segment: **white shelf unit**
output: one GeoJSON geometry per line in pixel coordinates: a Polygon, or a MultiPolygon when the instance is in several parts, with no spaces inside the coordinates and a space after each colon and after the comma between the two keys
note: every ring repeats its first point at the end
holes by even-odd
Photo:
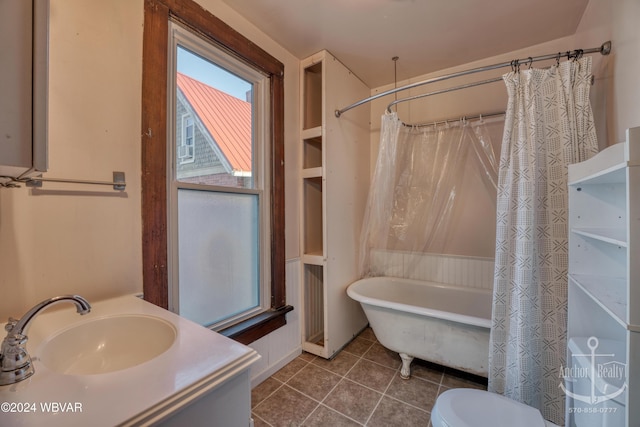
{"type": "MultiPolygon", "coordinates": [[[[640,248],[640,128],[627,129],[627,138],[624,142],[608,147],[589,160],[569,166],[569,275],[568,340],[583,341],[593,336],[602,342],[618,343],[624,354],[616,354],[614,359],[626,365],[626,392],[615,400],[623,406],[624,416],[620,415],[614,422],[623,425],[640,425],[640,364],[640,248]]],[[[567,411],[566,426],[579,425],[580,415],[567,411]]],[[[567,366],[572,367],[572,354],[568,352],[567,366]]],[[[595,411],[607,403],[592,404],[595,411]]],[[[606,411],[589,415],[605,417],[606,411]]],[[[567,408],[576,401],[567,398],[567,408]]],[[[598,377],[596,383],[603,384],[598,377]]]]}
{"type": "Polygon", "coordinates": [[[326,50],[301,61],[301,174],[301,243],[303,312],[303,350],[330,359],[367,325],[367,320],[359,304],[347,296],[346,289],[357,277],[360,229],[366,203],[370,175],[369,166],[370,137],[369,122],[369,106],[364,106],[354,110],[340,118],[335,117],[334,111],[370,95],[370,89],[326,50]]]}

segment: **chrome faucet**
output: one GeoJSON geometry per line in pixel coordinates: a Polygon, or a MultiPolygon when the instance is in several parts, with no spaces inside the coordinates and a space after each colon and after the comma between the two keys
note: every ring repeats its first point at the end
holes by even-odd
{"type": "Polygon", "coordinates": [[[76,306],[77,312],[82,315],[89,313],[91,308],[90,304],[83,297],[76,295],[66,295],[51,298],[41,302],[28,311],[20,320],[9,318],[8,323],[4,326],[7,333],[0,348],[0,386],[5,385],[13,384],[23,380],[34,374],[34,369],[29,355],[25,346],[28,338],[25,333],[27,328],[36,315],[44,309],[60,302],[68,301],[73,302],[76,306]]]}

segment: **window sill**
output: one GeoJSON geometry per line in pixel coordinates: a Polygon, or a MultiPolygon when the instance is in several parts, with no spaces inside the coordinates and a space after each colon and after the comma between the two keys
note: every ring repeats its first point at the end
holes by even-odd
{"type": "Polygon", "coordinates": [[[232,326],[218,332],[225,336],[233,339],[243,344],[247,345],[286,325],[286,314],[295,308],[292,306],[288,305],[276,310],[273,309],[259,314],[251,318],[232,326]]]}

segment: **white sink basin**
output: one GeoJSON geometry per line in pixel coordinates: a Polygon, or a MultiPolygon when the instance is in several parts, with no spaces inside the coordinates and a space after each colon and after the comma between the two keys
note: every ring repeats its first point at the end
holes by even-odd
{"type": "Polygon", "coordinates": [[[177,333],[175,327],[167,321],[158,317],[143,315],[122,315],[104,317],[80,323],[55,335],[41,345],[38,356],[43,364],[51,370],[60,373],[74,375],[86,375],[107,373],[133,367],[156,357],[168,350],[175,341],[177,333]]]}

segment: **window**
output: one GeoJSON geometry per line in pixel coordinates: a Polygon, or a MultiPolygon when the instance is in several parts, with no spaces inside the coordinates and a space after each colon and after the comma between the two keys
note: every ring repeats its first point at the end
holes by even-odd
{"type": "MultiPolygon", "coordinates": [[[[285,301],[284,257],[283,94],[283,65],[195,3],[183,0],[146,0],[143,51],[142,177],[143,245],[143,287],[145,299],[166,308],[171,308],[205,325],[209,325],[242,342],[248,343],[285,324],[285,313],[292,309],[285,301]],[[197,101],[189,99],[189,85],[206,85],[212,93],[247,107],[250,115],[250,152],[242,156],[230,152],[239,145],[228,147],[228,138],[213,131],[197,101]],[[207,75],[231,75],[241,91],[232,95],[228,86],[208,82],[183,67],[183,61],[203,61],[207,75]],[[181,288],[187,282],[190,290],[181,288]]],[[[218,118],[217,124],[229,124],[227,120],[218,118]]],[[[229,108],[217,108],[218,113],[229,108]]]]}
{"type": "Polygon", "coordinates": [[[180,163],[188,163],[194,161],[194,124],[193,119],[190,115],[186,114],[182,116],[182,122],[180,138],[179,140],[177,156],[180,163]]]}
{"type": "Polygon", "coordinates": [[[217,330],[236,323],[270,308],[269,295],[270,248],[267,242],[270,235],[269,222],[263,220],[269,216],[269,193],[264,191],[269,187],[269,169],[264,148],[268,146],[270,137],[264,125],[269,106],[268,77],[173,21],[170,25],[169,86],[170,101],[168,107],[169,123],[176,123],[175,132],[169,127],[167,155],[174,167],[168,172],[169,232],[168,256],[169,268],[169,308],[188,319],[217,330]],[[194,158],[194,119],[198,120],[196,144],[199,157],[194,158]]]}

